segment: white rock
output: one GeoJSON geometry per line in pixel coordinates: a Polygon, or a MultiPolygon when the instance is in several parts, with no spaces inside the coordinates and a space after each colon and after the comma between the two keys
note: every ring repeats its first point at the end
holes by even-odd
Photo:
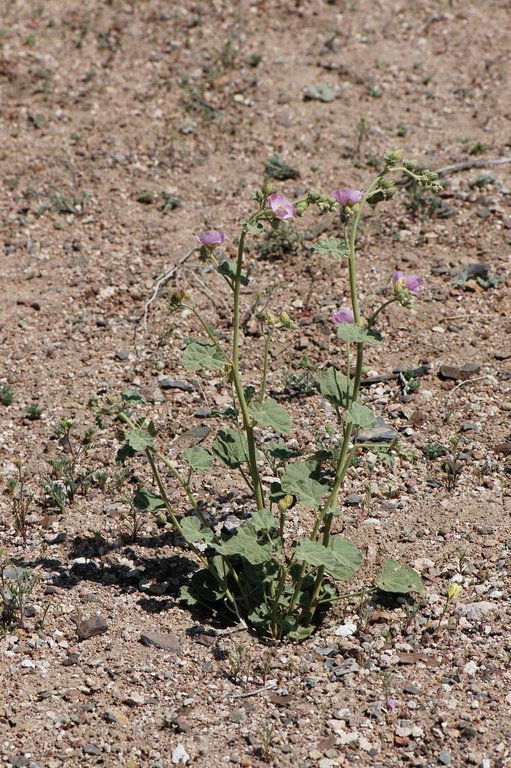
{"type": "Polygon", "coordinates": [[[334,634],[341,637],[347,637],[351,636],[355,634],[357,630],[357,625],[353,623],[346,623],[339,626],[335,629],[334,634]]]}
{"type": "Polygon", "coordinates": [[[185,749],[182,744],[178,744],[172,752],[172,762],[175,764],[183,764],[187,763],[190,758],[190,756],[185,749]]]}
{"type": "Polygon", "coordinates": [[[471,661],[466,664],[465,664],[463,669],[464,673],[471,677],[472,677],[476,674],[478,667],[477,663],[475,661],[471,661]]]}

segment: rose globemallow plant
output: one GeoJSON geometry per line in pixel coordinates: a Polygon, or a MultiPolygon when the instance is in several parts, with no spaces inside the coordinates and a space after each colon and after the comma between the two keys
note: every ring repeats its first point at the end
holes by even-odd
{"type": "MultiPolygon", "coordinates": [[[[416,172],[412,161],[400,161],[401,151],[384,153],[382,170],[363,192],[337,189],[333,197],[314,191],[292,204],[267,181],[254,193],[255,209],[242,223],[234,260],[217,260],[217,250],[228,238],[216,229],[199,235],[201,258],[208,258],[232,295],[232,332],[220,336],[191,296],[182,291],[171,296],[169,309],[191,313],[203,335],[187,344],[181,362],[198,375],[223,377],[232,394],[232,404],[213,413],[222,423],[208,447],[196,446],[182,450],[172,460],[167,450],[159,448],[157,427],[138,412],[145,400],[139,392],[126,392],[118,399],[109,397],[103,411],[115,415],[125,426],[125,443],[117,452],[121,463],[138,454],[145,455],[153,481],[152,487],[139,487],[133,499],[134,508],[151,513],[185,542],[200,565],[180,591],[182,599],[193,605],[227,611],[251,632],[270,641],[302,640],[313,632],[325,610],[339,600],[376,590],[398,593],[421,592],[422,580],[414,569],[393,559],[384,562],[373,587],[361,584],[351,593],[340,586],[358,572],[363,558],[357,547],[335,530],[343,508],[338,499],[356,454],[366,449],[357,439],[358,431],[373,427],[376,415],[362,401],[360,390],[365,345],[380,345],[384,339],[374,328],[380,312],[393,301],[410,306],[420,279],[401,276],[394,281],[394,294],[380,305],[363,307],[369,318],[365,321],[358,295],[356,241],[361,214],[366,205],[373,207],[397,193],[391,174],[403,173],[428,189],[437,189],[436,174],[430,171],[416,172]],[[291,333],[296,326],[285,310],[259,312],[263,341],[259,382],[244,382],[242,354],[249,344],[241,344],[244,332],[241,317],[243,289],[253,278],[245,256],[246,237],[256,236],[316,206],[320,212],[336,210],[340,205],[340,236],[320,239],[312,248],[312,258],[331,257],[347,264],[350,306],[337,310],[332,317],[344,352],[337,366],[329,365],[318,373],[316,383],[319,394],[333,405],[334,426],[328,425],[329,434],[336,436],[329,449],[302,454],[296,447],[298,439],[287,445],[284,439],[294,431],[291,417],[282,401],[267,394],[270,340],[276,335],[291,333]],[[211,471],[216,462],[228,473],[238,471],[249,492],[242,523],[227,531],[214,508],[199,499],[201,474],[211,471]],[[176,486],[182,489],[188,508],[176,506],[176,486]],[[311,521],[305,535],[301,532],[307,519],[311,521]],[[269,430],[279,439],[267,439],[269,430]]],[[[246,354],[253,370],[256,351],[251,344],[246,354]]]]}

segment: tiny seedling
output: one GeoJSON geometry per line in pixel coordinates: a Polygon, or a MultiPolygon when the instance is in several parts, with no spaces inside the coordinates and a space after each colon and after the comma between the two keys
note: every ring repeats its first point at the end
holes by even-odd
{"type": "Polygon", "coordinates": [[[0,403],[5,406],[9,406],[12,404],[14,397],[13,388],[7,384],[0,385],[0,403]]]}

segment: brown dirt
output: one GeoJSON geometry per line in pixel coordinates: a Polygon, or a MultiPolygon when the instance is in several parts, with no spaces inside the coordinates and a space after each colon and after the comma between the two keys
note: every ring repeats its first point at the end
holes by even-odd
{"type": "MultiPolygon", "coordinates": [[[[98,765],[149,768],[177,763],[181,744],[195,766],[397,766],[471,765],[494,768],[510,765],[510,599],[511,495],[509,487],[510,387],[509,255],[511,240],[509,165],[510,150],[510,2],[369,2],[271,2],[57,2],[1,1],[0,72],[2,287],[0,383],[12,387],[14,402],[0,406],[0,468],[7,480],[22,459],[33,500],[26,547],[13,528],[12,504],[4,494],[0,526],[4,556],[40,574],[23,625],[1,638],[0,758],[5,765],[71,766],[98,765]],[[226,403],[228,392],[219,377],[192,376],[179,365],[185,337],[197,331],[190,318],[168,317],[163,289],[150,309],[147,330],[140,320],[156,279],[193,246],[196,231],[224,228],[234,240],[238,219],[250,211],[250,193],[260,185],[265,162],[274,153],[301,172],[299,179],[278,184],[292,198],[311,188],[365,187],[383,150],[397,147],[433,170],[469,160],[468,167],[444,173],[445,189],[433,206],[412,211],[408,191],[365,218],[359,247],[364,306],[374,306],[393,268],[413,270],[427,280],[413,311],[393,307],[382,326],[386,345],[369,353],[369,367],[381,374],[427,361],[431,369],[409,403],[395,380],[366,387],[365,401],[402,434],[404,447],[417,449],[417,460],[355,470],[346,492],[364,494],[363,504],[343,510],[343,533],[363,549],[367,563],[353,587],[362,587],[385,556],[395,556],[418,567],[427,583],[415,617],[406,618],[406,606],[340,605],[306,644],[270,649],[243,634],[221,632],[211,618],[190,613],[177,599],[178,588],[194,566],[184,550],[147,520],[137,543],[128,541],[125,496],[148,472],[139,462],[121,492],[114,489],[116,438],[110,425],[99,431],[82,464],[109,473],[105,491],[95,488],[58,514],[46,506],[42,486],[50,458],[67,449],[51,433],[60,418],[75,417],[77,436],[93,423],[85,404],[93,394],[141,387],[162,435],[170,441],[192,426],[213,424],[191,415],[201,406],[226,403]],[[422,449],[431,442],[445,443],[460,435],[461,473],[453,490],[447,489],[441,460],[427,460],[422,449]],[[452,273],[481,261],[502,281],[486,289],[473,280],[459,285],[452,273]],[[481,372],[458,388],[437,376],[442,364],[479,363],[481,372]],[[108,619],[108,631],[79,642],[76,622],[98,614],[108,619]],[[171,651],[140,644],[141,632],[174,633],[181,648],[171,651]],[[448,624],[435,631],[451,579],[463,584],[448,624]],[[303,99],[307,88],[325,83],[336,97],[330,102],[303,99]],[[162,390],[161,376],[192,380],[194,391],[162,390]],[[355,622],[356,634],[343,638],[335,629],[355,622]],[[43,408],[40,420],[26,418],[30,404],[43,408]]],[[[321,231],[335,236],[335,216],[307,217],[296,225],[306,238],[295,254],[261,260],[258,241],[251,246],[254,279],[245,297],[249,306],[258,287],[274,309],[288,308],[300,329],[282,339],[270,386],[291,409],[301,444],[313,443],[328,414],[317,394],[288,396],[283,368],[300,377],[302,355],[321,367],[339,355],[329,315],[347,296],[346,276],[337,263],[311,256],[309,247],[321,231]]],[[[222,284],[191,256],[166,287],[190,286],[212,322],[229,332],[222,284]]],[[[205,486],[212,512],[220,517],[244,510],[241,482],[222,473],[205,486]]],[[[251,360],[260,355],[260,338],[246,339],[251,360]]],[[[247,381],[257,375],[257,363],[246,368],[247,381]]],[[[187,507],[175,488],[176,510],[187,507]]]]}

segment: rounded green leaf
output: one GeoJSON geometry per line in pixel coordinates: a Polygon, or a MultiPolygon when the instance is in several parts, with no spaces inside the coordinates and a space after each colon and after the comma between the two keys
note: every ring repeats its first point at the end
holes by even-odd
{"type": "Polygon", "coordinates": [[[373,428],[376,422],[376,419],[371,409],[357,402],[352,402],[346,411],[346,420],[363,429],[369,429],[373,428]]]}
{"type": "Polygon", "coordinates": [[[378,332],[366,329],[356,323],[340,323],[337,327],[337,334],[339,338],[349,342],[378,344],[382,342],[382,337],[378,332]]]}
{"type": "Polygon", "coordinates": [[[198,446],[197,446],[184,450],[181,455],[184,460],[188,463],[191,468],[199,473],[205,472],[211,469],[213,465],[213,457],[210,452],[203,448],[198,446]]]}
{"type": "Polygon", "coordinates": [[[382,570],[376,581],[376,585],[380,590],[393,593],[399,593],[406,594],[412,592],[420,593],[423,589],[423,583],[419,573],[409,566],[392,559],[383,562],[382,570]]]}
{"type": "Polygon", "coordinates": [[[347,580],[359,569],[363,559],[360,550],[353,544],[341,536],[331,536],[329,543],[329,547],[333,552],[336,558],[337,563],[334,569],[326,571],[334,578],[340,580],[347,580]]]}
{"type": "Polygon", "coordinates": [[[269,427],[282,434],[288,434],[291,430],[291,421],[288,412],[272,398],[267,398],[263,403],[254,401],[249,404],[248,409],[251,416],[257,423],[263,426],[269,427]]]}
{"type": "Polygon", "coordinates": [[[191,370],[201,370],[205,368],[215,371],[221,369],[225,364],[227,359],[224,353],[211,343],[201,342],[192,342],[187,347],[183,355],[182,361],[184,366],[191,370]]]}

